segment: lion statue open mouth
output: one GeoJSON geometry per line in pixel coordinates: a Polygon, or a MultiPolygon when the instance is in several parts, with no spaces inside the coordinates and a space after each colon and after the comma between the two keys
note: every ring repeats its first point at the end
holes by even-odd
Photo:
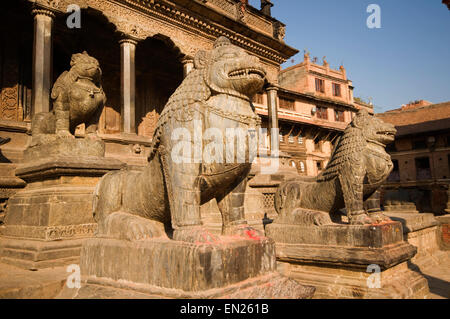
{"type": "Polygon", "coordinates": [[[244,199],[247,177],[251,167],[252,158],[248,158],[244,163],[236,162],[230,163],[201,161],[195,162],[191,157],[177,164],[173,159],[172,152],[176,143],[184,142],[189,143],[193,142],[185,135],[182,140],[176,142],[171,138],[176,130],[181,128],[191,137],[200,126],[203,132],[209,128],[214,128],[225,135],[226,129],[232,128],[248,130],[260,128],[260,117],[255,113],[250,101],[256,92],[261,90],[265,82],[266,73],[257,58],[249,55],[242,49],[231,44],[227,38],[221,37],[214,43],[214,49],[208,52],[200,50],[195,57],[195,67],[170,98],[161,114],[153,137],[148,166],[142,171],[124,170],[107,174],[101,179],[95,191],[94,214],[99,224],[99,235],[116,238],[134,240],[166,236],[167,231],[173,229],[173,239],[190,242],[212,242],[217,239],[203,227],[200,214],[200,206],[215,197],[223,218],[223,234],[254,238],[260,236],[258,232],[250,228],[244,218],[244,199]]]}

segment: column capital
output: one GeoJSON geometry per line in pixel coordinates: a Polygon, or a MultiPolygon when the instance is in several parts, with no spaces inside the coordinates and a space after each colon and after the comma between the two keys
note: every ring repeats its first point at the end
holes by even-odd
{"type": "Polygon", "coordinates": [[[181,61],[181,62],[183,65],[191,63],[194,63],[194,59],[192,57],[188,56],[184,57],[181,61]]]}
{"type": "Polygon", "coordinates": [[[128,36],[127,37],[123,37],[120,41],[119,39],[119,44],[121,44],[121,45],[126,43],[131,44],[133,44],[135,47],[138,43],[138,39],[128,36]]]}
{"type": "Polygon", "coordinates": [[[277,91],[281,88],[277,85],[273,84],[269,84],[266,88],[266,91],[277,91]]]}
{"type": "Polygon", "coordinates": [[[51,9],[40,6],[34,6],[32,9],[32,14],[34,17],[40,15],[48,16],[49,17],[53,19],[55,18],[55,14],[51,9]]]}

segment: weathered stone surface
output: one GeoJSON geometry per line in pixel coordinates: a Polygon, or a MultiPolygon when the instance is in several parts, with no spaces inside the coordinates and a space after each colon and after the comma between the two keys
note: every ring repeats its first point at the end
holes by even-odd
{"type": "Polygon", "coordinates": [[[324,263],[340,265],[347,265],[353,267],[366,267],[371,264],[376,264],[385,269],[410,259],[415,255],[417,249],[403,241],[403,234],[401,224],[397,222],[391,222],[381,225],[350,226],[346,225],[330,225],[317,227],[281,223],[277,222],[266,226],[266,235],[275,240],[278,260],[294,262],[305,262],[324,263]]]}
{"type": "Polygon", "coordinates": [[[318,294],[316,298],[420,298],[427,297],[429,292],[426,279],[418,272],[408,269],[408,264],[417,252],[417,248],[404,241],[401,222],[392,221],[369,225],[353,225],[332,223],[325,225],[316,225],[312,222],[305,223],[305,216],[311,216],[312,219],[329,215],[325,213],[307,210],[297,209],[292,214],[276,219],[274,223],[266,226],[266,235],[276,242],[277,259],[283,266],[279,267],[284,274],[297,280],[301,283],[316,286],[318,294]],[[379,289],[368,288],[367,280],[371,274],[367,269],[374,266],[378,268],[384,285],[379,289]]]}
{"type": "MultiPolygon", "coordinates": [[[[306,180],[300,177],[286,182],[279,187],[275,200],[275,207],[281,216],[291,215],[296,208],[308,209],[330,213],[334,213],[345,207],[351,224],[370,224],[389,220],[389,218],[383,215],[379,207],[379,202],[372,200],[372,196],[379,196],[378,190],[382,183],[386,180],[393,168],[392,160],[385,150],[386,145],[393,141],[396,132],[395,127],[369,115],[366,111],[362,110],[357,114],[340,139],[330,160],[325,170],[315,180],[306,180]]],[[[314,219],[314,223],[319,225],[329,223],[330,219],[322,218],[314,219]]]]}
{"type": "Polygon", "coordinates": [[[450,262],[450,256],[449,252],[441,250],[439,246],[439,223],[433,214],[406,212],[389,212],[388,215],[392,220],[400,221],[403,225],[404,235],[405,240],[417,248],[417,254],[410,260],[413,264],[423,270],[430,267],[435,267],[441,265],[448,265],[450,262]]]}
{"type": "Polygon", "coordinates": [[[65,157],[104,157],[105,151],[105,147],[104,142],[99,140],[83,139],[82,138],[72,139],[57,138],[50,143],[45,144],[31,145],[24,152],[24,162],[34,162],[40,158],[48,158],[64,156],[65,157]]]}
{"type": "Polygon", "coordinates": [[[95,298],[153,297],[176,298],[311,298],[315,288],[302,286],[295,282],[277,274],[273,241],[266,238],[247,240],[237,237],[221,237],[222,241],[210,244],[196,244],[165,239],[156,239],[133,242],[122,240],[100,238],[90,239],[84,244],[81,256],[81,266],[84,283],[77,295],[68,295],[69,291],[64,293],[60,297],[95,298]]]}
{"type": "Polygon", "coordinates": [[[368,282],[375,283],[373,277],[373,271],[368,271],[356,268],[349,267],[348,265],[342,266],[334,264],[329,266],[325,266],[312,263],[306,264],[301,264],[293,263],[285,265],[283,274],[295,279],[304,285],[314,285],[316,289],[313,299],[414,299],[431,298],[427,281],[420,272],[409,269],[407,262],[403,262],[380,273],[380,288],[369,288],[368,282]]]}
{"type": "Polygon", "coordinates": [[[48,299],[56,297],[62,290],[67,278],[71,274],[66,271],[66,267],[58,267],[49,269],[45,269],[37,271],[29,271],[5,264],[0,263],[0,299],[48,299]]]}
{"type": "Polygon", "coordinates": [[[439,245],[442,250],[450,250],[450,214],[446,215],[436,217],[437,220],[440,224],[438,230],[439,228],[439,235],[438,239],[439,245]]]}
{"type": "MultiPolygon", "coordinates": [[[[27,182],[27,186],[9,199],[3,227],[0,229],[2,249],[0,251],[1,261],[29,269],[36,269],[71,263],[78,261],[83,238],[93,237],[97,227],[96,223],[92,215],[93,191],[100,178],[107,172],[119,169],[125,165],[118,160],[92,156],[68,156],[60,154],[48,157],[39,157],[32,161],[19,165],[16,171],[18,176],[27,182]]],[[[71,140],[68,144],[84,145],[85,143],[78,144],[71,140]]],[[[98,144],[94,141],[87,141],[88,144],[98,144]]],[[[51,147],[49,144],[42,147],[51,147]]]]}
{"type": "Polygon", "coordinates": [[[384,210],[387,212],[399,212],[418,213],[417,208],[415,202],[420,196],[418,191],[414,190],[399,189],[397,190],[387,190],[384,195],[384,210]]]}
{"type": "MultiPolygon", "coordinates": [[[[29,240],[21,238],[7,237],[2,237],[0,243],[0,261],[5,264],[9,264],[27,270],[35,270],[73,264],[79,264],[81,247],[85,239],[70,239],[54,241],[40,241],[35,239],[29,240]]],[[[90,236],[94,236],[91,232],[90,236]]]]}

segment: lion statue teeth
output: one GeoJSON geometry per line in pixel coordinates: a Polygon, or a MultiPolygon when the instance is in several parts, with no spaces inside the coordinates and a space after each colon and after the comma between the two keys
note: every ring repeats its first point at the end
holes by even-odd
{"type": "Polygon", "coordinates": [[[386,123],[375,117],[368,114],[365,110],[360,110],[346,129],[336,146],[325,170],[313,182],[300,178],[284,182],[278,189],[275,198],[275,207],[281,218],[299,221],[301,223],[320,225],[331,223],[330,215],[345,207],[350,224],[359,225],[378,223],[391,220],[382,214],[379,208],[374,210],[373,198],[379,194],[378,189],[387,178],[393,169],[393,164],[390,157],[385,150],[386,145],[393,142],[396,131],[393,125],[386,123]],[[372,207],[367,212],[364,207],[372,207]]]}
{"type": "Polygon", "coordinates": [[[257,58],[249,55],[242,49],[234,45],[224,36],[215,41],[214,50],[197,52],[194,61],[195,67],[169,99],[160,116],[153,137],[148,166],[142,171],[129,169],[106,174],[97,185],[94,202],[94,215],[99,225],[99,236],[103,236],[129,240],[140,240],[171,235],[174,240],[196,243],[208,243],[216,241],[217,237],[211,234],[203,227],[200,214],[200,205],[216,198],[223,220],[222,234],[252,238],[260,236],[247,223],[244,218],[244,196],[247,179],[251,166],[252,159],[248,158],[244,163],[236,162],[228,163],[189,160],[177,163],[172,156],[176,143],[185,142],[189,145],[192,141],[187,136],[193,136],[199,127],[204,133],[209,127],[224,134],[227,128],[248,130],[260,128],[260,118],[254,111],[251,101],[252,97],[263,88],[266,73],[257,58]],[[181,129],[185,132],[180,141],[176,142],[171,137],[181,129]]]}
{"type": "Polygon", "coordinates": [[[86,123],[86,133],[91,136],[96,133],[98,121],[104,105],[106,102],[106,96],[103,90],[101,82],[102,73],[98,60],[90,56],[85,52],[72,55],[70,64],[71,69],[62,73],[56,81],[52,89],[51,96],[53,103],[53,110],[50,112],[39,113],[34,116],[32,122],[32,134],[33,138],[32,145],[49,143],[57,138],[74,138],[75,129],[78,125],[86,123]]]}

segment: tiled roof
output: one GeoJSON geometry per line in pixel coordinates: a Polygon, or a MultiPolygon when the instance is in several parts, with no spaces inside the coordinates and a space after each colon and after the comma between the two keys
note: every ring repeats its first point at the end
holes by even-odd
{"type": "Polygon", "coordinates": [[[446,103],[435,104],[412,109],[395,110],[375,115],[384,121],[395,125],[398,131],[397,136],[422,133],[432,131],[450,129],[450,102],[444,102],[446,103]]]}

